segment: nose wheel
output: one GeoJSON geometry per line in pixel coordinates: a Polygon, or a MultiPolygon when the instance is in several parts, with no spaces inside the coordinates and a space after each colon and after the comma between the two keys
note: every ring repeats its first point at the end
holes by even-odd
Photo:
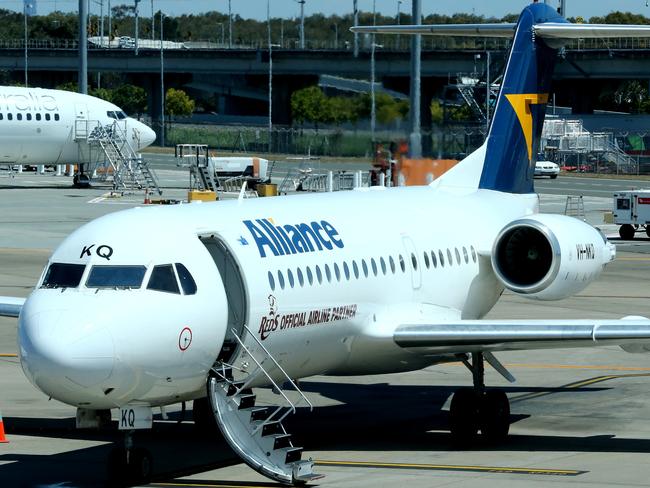
{"type": "Polygon", "coordinates": [[[502,442],[507,438],[510,424],[510,410],[509,401],[504,391],[499,389],[486,390],[484,383],[484,359],[482,353],[473,353],[471,365],[465,358],[463,361],[473,374],[473,388],[462,388],[454,393],[450,407],[450,430],[454,443],[460,446],[467,446],[472,444],[477,440],[479,431],[484,439],[490,443],[497,443],[502,442]]]}
{"type": "Polygon", "coordinates": [[[134,431],[129,431],[125,433],[124,446],[113,448],[109,455],[107,463],[107,477],[109,486],[122,486],[149,482],[151,477],[153,464],[151,455],[147,449],[133,447],[133,437],[134,431]]]}

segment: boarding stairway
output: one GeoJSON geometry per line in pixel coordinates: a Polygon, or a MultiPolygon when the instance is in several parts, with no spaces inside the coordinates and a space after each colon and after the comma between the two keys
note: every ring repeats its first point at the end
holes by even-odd
{"type": "Polygon", "coordinates": [[[321,477],[313,473],[313,460],[301,460],[303,449],[294,445],[282,422],[291,414],[296,412],[296,406],[303,401],[312,411],[313,406],[263,344],[245,325],[243,332],[252,342],[247,346],[236,330],[232,331],[240,350],[239,358],[245,357],[248,364],[247,370],[222,361],[217,361],[211,370],[208,382],[208,397],[221,432],[228,443],[244,462],[261,474],[285,484],[302,484],[321,477]],[[270,385],[282,405],[256,405],[257,397],[251,388],[259,385],[270,385]],[[281,384],[288,385],[292,391],[282,389],[281,384]]]}
{"type": "Polygon", "coordinates": [[[157,177],[149,167],[147,162],[136,152],[128,141],[126,124],[121,124],[117,121],[105,126],[98,123],[92,127],[88,126],[94,121],[78,120],[75,129],[75,138],[78,142],[85,140],[91,148],[95,148],[100,150],[112,171],[113,177],[113,191],[126,191],[143,190],[154,191],[161,195],[162,191],[159,185],[157,177]]]}
{"type": "Polygon", "coordinates": [[[176,166],[181,167],[188,168],[190,175],[190,185],[191,189],[216,192],[218,185],[214,177],[214,170],[210,167],[209,158],[208,146],[203,144],[177,144],[175,150],[176,166]]]}

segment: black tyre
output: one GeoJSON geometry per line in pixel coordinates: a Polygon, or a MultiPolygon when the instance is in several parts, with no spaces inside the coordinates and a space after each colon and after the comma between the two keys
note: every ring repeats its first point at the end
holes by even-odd
{"type": "Polygon", "coordinates": [[[630,224],[624,224],[620,226],[619,231],[619,235],[621,239],[626,240],[630,240],[634,239],[635,234],[635,230],[633,226],[630,224]]]}
{"type": "Polygon", "coordinates": [[[193,400],[193,406],[192,413],[195,426],[198,431],[206,434],[207,435],[211,435],[219,430],[214,415],[211,405],[207,397],[193,400]]]}
{"type": "Polygon", "coordinates": [[[503,390],[488,390],[484,396],[481,407],[481,433],[487,441],[496,443],[505,441],[508,435],[510,423],[510,409],[508,397],[503,390]]]}
{"type": "Polygon", "coordinates": [[[455,392],[451,401],[449,418],[450,420],[450,430],[453,442],[461,446],[470,444],[475,441],[479,427],[479,410],[480,402],[478,396],[472,388],[462,388],[455,392]]]}
{"type": "Polygon", "coordinates": [[[650,225],[649,225],[645,227],[646,233],[647,236],[650,237],[650,225]]]}
{"type": "Polygon", "coordinates": [[[551,175],[550,177],[551,179],[555,179],[559,176],[557,175],[551,175]]]}
{"type": "Polygon", "coordinates": [[[128,482],[128,471],[126,449],[122,448],[113,448],[109,454],[107,461],[107,485],[112,487],[115,486],[125,486],[128,482]]]}
{"type": "Polygon", "coordinates": [[[147,483],[150,481],[153,471],[153,462],[150,453],[146,450],[141,448],[132,449],[129,459],[128,468],[129,479],[136,483],[147,483]]]}

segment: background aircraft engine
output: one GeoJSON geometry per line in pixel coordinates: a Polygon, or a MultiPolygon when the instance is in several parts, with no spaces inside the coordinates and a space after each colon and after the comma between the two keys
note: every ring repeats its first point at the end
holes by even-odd
{"type": "Polygon", "coordinates": [[[615,246],[608,242],[601,232],[588,224],[571,217],[560,215],[534,215],[529,217],[511,222],[499,234],[494,245],[492,255],[492,266],[497,277],[506,288],[518,294],[543,300],[555,300],[565,298],[580,291],[597,278],[606,263],[615,257],[615,246]]]}

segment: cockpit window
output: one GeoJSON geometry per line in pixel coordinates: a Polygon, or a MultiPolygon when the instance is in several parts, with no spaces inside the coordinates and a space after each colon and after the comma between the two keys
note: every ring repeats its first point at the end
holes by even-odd
{"type": "Polygon", "coordinates": [[[146,289],[180,294],[180,292],[174,271],[172,265],[168,264],[169,265],[159,265],[154,267],[148,284],[146,289]]]}
{"type": "Polygon", "coordinates": [[[179,262],[175,264],[181,286],[185,295],[192,295],[196,293],[197,287],[195,282],[192,276],[185,266],[179,262]]]}
{"type": "Polygon", "coordinates": [[[122,111],[118,111],[117,113],[116,111],[117,117],[119,120],[123,120],[123,119],[127,118],[127,117],[126,113],[122,111]]]}
{"type": "Polygon", "coordinates": [[[117,119],[117,116],[115,111],[107,111],[107,115],[108,117],[113,119],[117,119]]]}
{"type": "Polygon", "coordinates": [[[78,287],[85,269],[85,265],[60,263],[54,263],[50,265],[42,285],[43,288],[73,288],[78,287]]]}
{"type": "Polygon", "coordinates": [[[90,288],[140,288],[142,284],[146,270],[146,266],[110,265],[97,265],[92,267],[88,278],[85,285],[90,288]]]}

